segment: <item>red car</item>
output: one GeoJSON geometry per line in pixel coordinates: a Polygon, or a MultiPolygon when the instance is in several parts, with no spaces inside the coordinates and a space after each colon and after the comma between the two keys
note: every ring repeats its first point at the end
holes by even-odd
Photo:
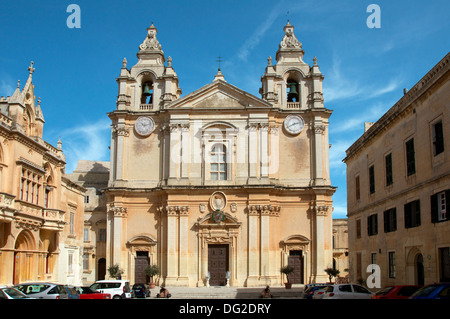
{"type": "Polygon", "coordinates": [[[108,293],[101,293],[92,288],[88,287],[76,287],[76,288],[79,293],[79,299],[111,299],[111,295],[108,293]]]}
{"type": "Polygon", "coordinates": [[[397,285],[393,286],[389,286],[382,289],[375,293],[372,297],[372,299],[407,299],[415,292],[419,289],[423,287],[424,286],[416,285],[397,285]]]}

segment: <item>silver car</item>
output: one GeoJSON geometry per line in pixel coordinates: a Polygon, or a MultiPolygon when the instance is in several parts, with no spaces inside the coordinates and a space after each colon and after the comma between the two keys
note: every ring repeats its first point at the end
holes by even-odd
{"type": "Polygon", "coordinates": [[[17,289],[22,292],[26,295],[33,298],[40,299],[68,299],[68,292],[64,289],[64,285],[57,284],[44,282],[34,282],[32,283],[24,283],[13,286],[13,288],[17,289]]]}
{"type": "Polygon", "coordinates": [[[34,299],[29,297],[20,291],[14,288],[5,286],[0,286],[0,300],[3,299],[34,299]]]}

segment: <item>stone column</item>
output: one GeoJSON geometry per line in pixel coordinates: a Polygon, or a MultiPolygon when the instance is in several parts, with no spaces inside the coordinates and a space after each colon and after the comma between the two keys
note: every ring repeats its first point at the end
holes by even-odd
{"type": "Polygon", "coordinates": [[[315,278],[316,282],[325,282],[329,279],[324,270],[328,267],[327,262],[325,246],[325,221],[328,211],[329,207],[327,206],[316,205],[313,208],[315,214],[316,230],[316,244],[315,251],[316,259],[315,278]]]}
{"type": "Polygon", "coordinates": [[[248,265],[248,269],[247,286],[254,286],[258,284],[259,274],[259,268],[260,264],[259,260],[258,241],[258,225],[259,205],[249,205],[248,208],[248,260],[247,258],[248,265]]]}
{"type": "Polygon", "coordinates": [[[189,286],[188,270],[189,262],[189,250],[188,241],[189,225],[188,221],[189,213],[189,206],[181,206],[179,212],[179,271],[179,275],[178,279],[179,285],[185,286],[189,286]]]}
{"type": "Polygon", "coordinates": [[[190,160],[189,136],[190,127],[189,123],[185,123],[181,125],[181,172],[180,174],[181,178],[189,178],[188,171],[190,160]]]}
{"type": "Polygon", "coordinates": [[[315,148],[314,146],[315,162],[314,161],[315,176],[314,185],[318,186],[319,185],[324,185],[323,171],[322,142],[322,135],[325,129],[325,126],[320,124],[315,124],[314,127],[314,142],[315,148]]]}
{"type": "Polygon", "coordinates": [[[125,123],[118,123],[113,129],[116,136],[115,155],[116,155],[115,162],[115,179],[118,180],[122,180],[123,178],[123,166],[124,144],[124,137],[130,136],[129,135],[129,129],[125,127],[125,123]]]}
{"type": "Polygon", "coordinates": [[[106,247],[110,247],[110,251],[111,255],[107,262],[107,268],[117,263],[121,269],[125,271],[123,275],[124,279],[128,277],[129,273],[129,269],[127,272],[127,259],[122,260],[122,248],[124,245],[124,238],[126,238],[126,227],[127,209],[121,206],[117,206],[113,203],[110,203],[108,209],[108,213],[109,217],[108,222],[108,231],[110,231],[108,238],[109,242],[106,247]]]}
{"type": "Polygon", "coordinates": [[[262,178],[268,178],[269,164],[268,142],[268,139],[269,123],[262,123],[260,129],[260,169],[261,167],[260,176],[262,178]]]}
{"type": "Polygon", "coordinates": [[[257,165],[257,149],[258,151],[257,144],[258,140],[257,136],[257,132],[258,124],[256,123],[249,123],[248,128],[249,135],[248,146],[248,164],[249,172],[248,176],[249,182],[256,179],[257,165]]]}
{"type": "Polygon", "coordinates": [[[261,253],[260,251],[261,257],[261,272],[260,276],[267,279],[266,280],[270,280],[271,271],[270,273],[270,244],[269,246],[270,240],[270,211],[271,207],[268,205],[264,205],[261,211],[261,232],[260,237],[261,253]]]}
{"type": "Polygon", "coordinates": [[[181,139],[180,129],[178,124],[170,124],[169,129],[170,127],[170,138],[169,161],[169,180],[175,180],[179,178],[181,148],[180,138],[181,139]]]}
{"type": "Polygon", "coordinates": [[[177,242],[177,221],[178,217],[177,214],[176,207],[172,206],[166,206],[167,220],[167,265],[166,286],[170,282],[176,281],[176,279],[178,276],[178,265],[177,242]]]}

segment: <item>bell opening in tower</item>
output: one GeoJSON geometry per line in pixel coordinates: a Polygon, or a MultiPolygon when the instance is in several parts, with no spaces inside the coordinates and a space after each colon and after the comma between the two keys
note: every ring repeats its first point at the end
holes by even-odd
{"type": "Polygon", "coordinates": [[[287,83],[287,101],[290,102],[299,102],[298,87],[298,83],[292,80],[288,80],[287,83]]]}
{"type": "Polygon", "coordinates": [[[152,104],[153,94],[153,83],[151,82],[145,82],[142,87],[143,87],[141,98],[141,104],[152,104]]]}

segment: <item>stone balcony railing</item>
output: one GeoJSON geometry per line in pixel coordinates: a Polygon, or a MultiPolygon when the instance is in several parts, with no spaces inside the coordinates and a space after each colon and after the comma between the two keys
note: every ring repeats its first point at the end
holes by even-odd
{"type": "Polygon", "coordinates": [[[3,221],[8,222],[12,221],[14,217],[14,213],[15,209],[14,208],[15,200],[15,196],[6,193],[0,192],[0,221],[3,221]]]}
{"type": "Polygon", "coordinates": [[[300,102],[287,102],[287,108],[290,109],[299,109],[300,107],[300,102]]]}
{"type": "Polygon", "coordinates": [[[152,110],[153,108],[153,104],[140,104],[140,110],[152,110]]]}
{"type": "Polygon", "coordinates": [[[15,208],[13,216],[13,220],[17,221],[21,225],[25,227],[29,226],[35,228],[39,228],[58,231],[62,230],[65,224],[64,217],[65,212],[61,210],[55,209],[44,208],[40,206],[33,204],[20,200],[15,200],[15,208]]]}

